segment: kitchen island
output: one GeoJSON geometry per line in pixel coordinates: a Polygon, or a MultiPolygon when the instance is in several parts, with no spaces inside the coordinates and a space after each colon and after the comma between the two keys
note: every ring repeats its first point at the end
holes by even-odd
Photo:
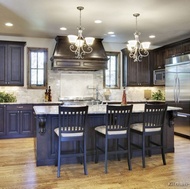
{"type": "MultiPolygon", "coordinates": [[[[35,145],[36,161],[36,166],[50,165],[54,165],[56,156],[57,146],[57,137],[53,130],[58,126],[58,105],[51,106],[33,106],[34,112],[34,116],[36,127],[35,145]]],[[[88,115],[87,138],[87,161],[93,161],[94,155],[94,127],[101,125],[105,123],[106,105],[100,105],[90,105],[89,108],[88,115]]],[[[173,107],[169,106],[167,112],[165,124],[166,124],[165,131],[165,138],[164,138],[166,146],[166,153],[174,152],[174,119],[177,111],[182,108],[173,107]]],[[[133,110],[131,119],[131,123],[139,122],[142,121],[142,117],[144,110],[144,104],[133,104],[133,110]]],[[[75,147],[74,144],[69,143],[63,147],[65,150],[69,151],[75,147]]],[[[75,162],[76,158],[67,158],[63,161],[68,162],[75,162]]],[[[138,138],[133,137],[133,140],[140,142],[142,141],[138,138]]],[[[109,146],[113,147],[113,143],[109,146]]],[[[157,137],[155,140],[159,140],[157,137]]],[[[154,153],[160,153],[159,151],[154,153]]]]}

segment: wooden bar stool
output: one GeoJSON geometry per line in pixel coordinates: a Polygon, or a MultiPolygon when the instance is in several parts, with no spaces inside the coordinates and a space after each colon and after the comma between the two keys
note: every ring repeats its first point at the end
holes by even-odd
{"type": "Polygon", "coordinates": [[[84,170],[84,174],[87,175],[86,154],[86,124],[87,120],[88,106],[59,106],[59,124],[57,128],[55,128],[54,132],[55,132],[58,138],[57,164],[58,166],[57,171],[57,177],[60,177],[61,159],[61,158],[66,157],[83,157],[84,170]],[[79,142],[80,146],[80,150],[74,149],[74,153],[69,154],[64,153],[64,152],[61,147],[61,144],[66,141],[75,142],[79,142]]]}
{"type": "MultiPolygon", "coordinates": [[[[143,122],[141,123],[137,123],[133,124],[130,126],[131,130],[131,135],[135,134],[140,135],[141,135],[142,139],[142,145],[136,144],[132,141],[131,144],[132,146],[142,150],[142,164],[144,169],[145,167],[145,152],[148,151],[150,156],[151,154],[151,150],[156,149],[161,149],[163,164],[166,165],[165,155],[164,144],[164,126],[166,113],[167,109],[167,105],[163,104],[145,104],[145,107],[143,117],[143,122]],[[154,136],[158,135],[160,139],[160,141],[151,140],[151,137],[156,137],[154,136]]],[[[133,147],[131,150],[132,151],[133,147]]]]}
{"type": "Polygon", "coordinates": [[[111,154],[117,154],[118,156],[121,154],[128,154],[128,167],[130,171],[131,169],[130,152],[130,119],[132,111],[133,105],[120,106],[114,105],[107,105],[106,116],[106,121],[105,125],[99,126],[95,128],[95,163],[99,162],[98,161],[98,155],[99,157],[98,151],[100,151],[104,153],[105,154],[104,159],[105,157],[105,173],[107,173],[107,164],[108,155],[111,154]],[[117,142],[116,146],[118,147],[114,150],[108,150],[108,141],[111,139],[116,139],[117,142]],[[104,140],[104,147],[99,146],[99,139],[100,141],[102,137],[104,140]],[[126,143],[127,142],[125,146],[124,145],[120,143],[120,139],[126,139],[126,143]]]}

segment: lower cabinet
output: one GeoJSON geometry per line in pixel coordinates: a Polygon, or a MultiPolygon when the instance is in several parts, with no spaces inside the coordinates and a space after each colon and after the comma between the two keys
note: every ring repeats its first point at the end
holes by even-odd
{"type": "Polygon", "coordinates": [[[26,137],[30,137],[34,136],[34,132],[33,115],[33,106],[31,105],[7,105],[6,110],[6,129],[7,135],[6,133],[7,138],[17,138],[26,137]]]}

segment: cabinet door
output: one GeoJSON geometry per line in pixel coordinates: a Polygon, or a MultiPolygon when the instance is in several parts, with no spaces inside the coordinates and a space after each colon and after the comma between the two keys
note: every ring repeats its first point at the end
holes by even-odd
{"type": "Polygon", "coordinates": [[[187,54],[190,53],[190,41],[187,41],[189,42],[184,42],[186,43],[182,44],[182,50],[183,54],[187,54]]]}
{"type": "Polygon", "coordinates": [[[31,110],[26,110],[18,112],[20,113],[20,134],[23,136],[33,136],[34,131],[33,127],[34,129],[33,120],[33,111],[31,110]]]}
{"type": "Polygon", "coordinates": [[[27,137],[29,137],[34,136],[34,132],[33,117],[33,106],[31,105],[7,105],[7,118],[6,116],[7,122],[7,138],[27,137]]]}
{"type": "Polygon", "coordinates": [[[7,135],[11,137],[11,136],[18,137],[19,137],[19,111],[15,110],[7,110],[7,135]]]}
{"type": "Polygon", "coordinates": [[[162,49],[157,49],[154,51],[153,52],[153,70],[160,69],[166,68],[165,67],[165,57],[164,48],[160,48],[162,49]]]}
{"type": "Polygon", "coordinates": [[[144,58],[143,58],[141,62],[138,62],[138,67],[137,82],[138,80],[137,84],[143,86],[149,86],[150,84],[150,71],[149,60],[149,56],[144,58]]]}
{"type": "Polygon", "coordinates": [[[24,72],[24,68],[23,57],[24,47],[19,45],[8,45],[8,69],[7,73],[8,79],[8,84],[11,85],[19,85],[23,86],[24,84],[24,78],[23,80],[24,72]]]}
{"type": "Polygon", "coordinates": [[[5,113],[5,105],[0,105],[0,123],[1,121],[0,126],[0,136],[5,136],[6,134],[6,130],[5,127],[6,129],[5,118],[6,118],[5,113]]]}
{"type": "Polygon", "coordinates": [[[127,62],[127,85],[130,86],[134,86],[138,85],[138,62],[134,62],[133,59],[132,59],[128,57],[127,62]]]}
{"type": "Polygon", "coordinates": [[[128,56],[128,52],[126,49],[122,49],[122,54],[123,64],[122,66],[124,70],[123,71],[123,87],[124,85],[125,87],[127,82],[127,86],[149,86],[150,84],[150,62],[149,58],[150,54],[148,57],[142,58],[142,61],[140,62],[134,62],[134,60],[128,56]]]}
{"type": "Polygon", "coordinates": [[[6,75],[7,77],[6,71],[7,73],[7,66],[6,68],[7,64],[7,45],[1,44],[0,45],[0,85],[2,84],[4,85],[7,81],[6,75]]]}

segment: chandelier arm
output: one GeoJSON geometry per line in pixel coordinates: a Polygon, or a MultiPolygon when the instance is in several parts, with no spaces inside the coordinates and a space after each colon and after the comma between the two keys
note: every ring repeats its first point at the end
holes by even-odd
{"type": "Polygon", "coordinates": [[[71,44],[70,47],[70,51],[74,52],[74,54],[77,50],[77,47],[73,44],[71,44]]]}

